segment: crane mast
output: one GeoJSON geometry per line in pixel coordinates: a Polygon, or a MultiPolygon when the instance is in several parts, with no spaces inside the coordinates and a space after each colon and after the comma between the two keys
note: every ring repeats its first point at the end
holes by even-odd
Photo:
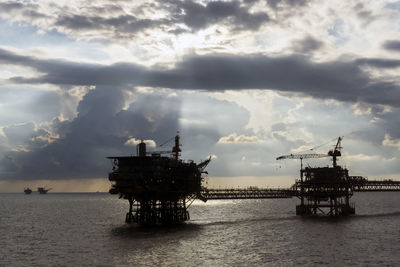
{"type": "Polygon", "coordinates": [[[341,142],[343,138],[344,137],[338,137],[338,139],[336,145],[334,149],[329,151],[328,154],[328,156],[332,156],[333,162],[333,167],[336,167],[337,165],[337,157],[341,156],[341,151],[342,147],[341,146],[341,142]]]}

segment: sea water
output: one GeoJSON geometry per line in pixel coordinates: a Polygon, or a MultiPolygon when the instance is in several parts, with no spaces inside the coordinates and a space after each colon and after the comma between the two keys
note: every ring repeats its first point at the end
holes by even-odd
{"type": "Polygon", "coordinates": [[[194,202],[189,209],[191,220],[183,224],[175,226],[141,227],[134,224],[129,225],[124,222],[125,215],[128,209],[128,202],[115,196],[104,193],[49,193],[45,195],[0,194],[0,266],[400,266],[400,192],[370,192],[354,194],[352,201],[356,203],[356,215],[342,218],[315,218],[295,216],[296,199],[226,200],[222,201],[194,202]]]}

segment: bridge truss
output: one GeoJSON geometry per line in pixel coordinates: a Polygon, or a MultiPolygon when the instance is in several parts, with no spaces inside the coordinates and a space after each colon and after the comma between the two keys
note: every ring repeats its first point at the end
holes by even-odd
{"type": "Polygon", "coordinates": [[[297,197],[301,200],[301,204],[296,207],[296,213],[300,215],[305,215],[321,213],[328,215],[346,215],[355,213],[355,204],[349,202],[349,198],[353,195],[353,192],[381,192],[400,191],[400,181],[386,180],[368,180],[359,176],[349,176],[348,180],[341,182],[314,182],[308,184],[299,180],[290,188],[256,188],[252,187],[245,189],[211,189],[203,188],[198,198],[204,201],[211,200],[244,199],[277,199],[297,197]]]}

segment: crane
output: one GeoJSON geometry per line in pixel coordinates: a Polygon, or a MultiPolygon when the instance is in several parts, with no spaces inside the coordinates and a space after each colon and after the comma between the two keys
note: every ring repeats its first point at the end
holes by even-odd
{"type": "Polygon", "coordinates": [[[300,159],[301,161],[301,171],[303,168],[302,159],[313,158],[320,158],[327,157],[330,155],[326,154],[308,153],[306,154],[293,154],[280,156],[276,158],[276,160],[289,159],[300,159]]]}
{"type": "Polygon", "coordinates": [[[333,167],[336,167],[337,165],[337,157],[340,156],[341,156],[341,151],[342,147],[341,146],[341,142],[343,138],[343,135],[342,137],[338,137],[338,139],[336,145],[334,149],[329,151],[328,154],[328,156],[332,156],[333,160],[333,167]]]}
{"type": "Polygon", "coordinates": [[[300,160],[307,158],[321,158],[330,156],[327,154],[320,154],[312,153],[308,153],[306,154],[293,154],[280,156],[276,158],[276,160],[289,159],[302,159],[300,160]]]}
{"type": "Polygon", "coordinates": [[[337,165],[337,157],[341,156],[341,142],[343,138],[343,136],[338,138],[334,149],[330,150],[327,154],[307,153],[301,154],[293,154],[280,156],[276,158],[276,160],[289,159],[300,159],[301,161],[301,171],[303,166],[302,161],[303,159],[312,158],[320,158],[327,157],[331,156],[333,159],[333,166],[336,167],[337,165]]]}
{"type": "Polygon", "coordinates": [[[175,146],[171,149],[173,150],[162,151],[158,151],[146,152],[146,154],[149,154],[153,156],[159,156],[162,154],[173,154],[175,159],[178,161],[181,150],[180,147],[180,140],[179,131],[176,136],[168,140],[162,144],[161,143],[160,147],[175,139],[175,146]]]}

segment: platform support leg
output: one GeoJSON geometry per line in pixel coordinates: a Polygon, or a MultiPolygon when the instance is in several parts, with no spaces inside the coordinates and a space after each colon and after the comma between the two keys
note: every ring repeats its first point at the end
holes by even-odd
{"type": "Polygon", "coordinates": [[[132,211],[133,203],[133,199],[131,198],[128,199],[129,203],[129,211],[126,215],[126,223],[130,223],[133,222],[133,215],[132,211]]]}

